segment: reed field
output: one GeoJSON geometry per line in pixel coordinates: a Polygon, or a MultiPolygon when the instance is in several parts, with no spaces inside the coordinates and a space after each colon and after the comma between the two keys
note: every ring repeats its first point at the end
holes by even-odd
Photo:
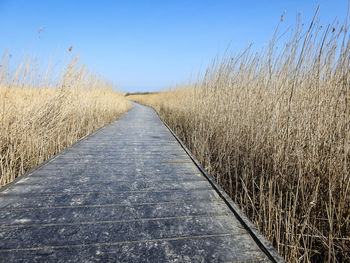
{"type": "Polygon", "coordinates": [[[11,71],[9,67],[9,56],[6,52],[0,64],[0,178],[0,187],[11,182],[17,177],[87,135],[115,120],[123,113],[127,111],[131,106],[123,95],[112,90],[112,85],[88,72],[83,66],[78,66],[77,58],[64,68],[61,74],[54,76],[50,67],[46,70],[46,74],[41,73],[39,65],[28,57],[11,71]]]}
{"type": "Polygon", "coordinates": [[[133,95],[126,97],[151,106],[157,110],[161,117],[174,131],[218,182],[288,262],[350,262],[350,115],[350,46],[347,24],[320,26],[315,15],[311,25],[303,26],[299,24],[290,32],[290,36],[284,45],[277,45],[278,29],[268,47],[256,53],[251,47],[236,55],[227,55],[222,59],[215,59],[212,64],[198,80],[161,93],[142,95],[133,95]]]}

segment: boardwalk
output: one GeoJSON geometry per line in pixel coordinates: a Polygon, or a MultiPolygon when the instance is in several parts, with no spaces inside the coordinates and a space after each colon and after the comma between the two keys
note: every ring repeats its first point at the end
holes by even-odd
{"type": "Polygon", "coordinates": [[[279,256],[254,229],[251,235],[238,219],[227,201],[220,196],[222,192],[213,187],[152,109],[135,104],[133,108],[119,120],[83,140],[31,173],[23,176],[0,193],[0,262],[94,262],[98,261],[127,262],[269,262],[274,259],[280,261],[279,256]]]}

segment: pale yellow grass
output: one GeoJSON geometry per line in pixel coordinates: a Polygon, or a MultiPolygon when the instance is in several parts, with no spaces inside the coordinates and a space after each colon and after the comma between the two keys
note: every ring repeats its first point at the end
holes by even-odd
{"type": "Polygon", "coordinates": [[[110,84],[86,72],[83,68],[78,68],[75,60],[62,74],[59,80],[54,83],[36,79],[37,75],[30,64],[22,68],[18,67],[14,76],[9,78],[6,71],[0,71],[0,120],[0,187],[12,181],[17,177],[85,136],[115,120],[130,108],[130,104],[123,95],[113,91],[110,84]]]}
{"type": "Polygon", "coordinates": [[[334,28],[330,26],[321,28],[316,22],[304,32],[298,28],[288,43],[278,53],[273,39],[268,50],[253,54],[248,50],[237,56],[224,58],[221,62],[215,61],[203,77],[193,84],[157,94],[128,96],[140,102],[153,106],[193,153],[272,243],[288,262],[350,262],[350,173],[349,169],[350,155],[350,44],[346,27],[334,28]]]}

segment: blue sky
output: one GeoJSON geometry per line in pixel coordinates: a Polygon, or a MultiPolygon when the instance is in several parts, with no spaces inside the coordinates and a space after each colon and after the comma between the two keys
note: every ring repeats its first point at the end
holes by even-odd
{"type": "Polygon", "coordinates": [[[267,44],[270,39],[283,11],[287,11],[282,30],[295,24],[297,12],[301,13],[303,22],[309,23],[319,3],[321,23],[330,23],[337,17],[342,23],[346,17],[347,0],[331,0],[257,1],[190,0],[186,1],[113,1],[99,0],[71,1],[61,0],[32,1],[0,0],[0,55],[8,48],[13,60],[17,61],[25,54],[39,59],[44,66],[49,57],[56,54],[55,60],[57,65],[72,55],[80,55],[80,61],[93,71],[113,81],[120,90],[132,92],[137,91],[150,91],[162,89],[188,80],[191,75],[206,67],[216,55],[221,55],[230,44],[230,51],[240,51],[252,42],[257,50],[267,44]],[[44,26],[46,27],[38,35],[38,30],[44,26]],[[69,46],[73,46],[72,52],[68,52],[69,46]]]}

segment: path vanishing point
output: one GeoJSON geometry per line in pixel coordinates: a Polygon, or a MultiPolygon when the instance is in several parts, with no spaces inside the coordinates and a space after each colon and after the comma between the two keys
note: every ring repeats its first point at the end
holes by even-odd
{"type": "Polygon", "coordinates": [[[252,262],[284,262],[280,256],[208,174],[202,168],[160,119],[153,109],[133,103],[133,109],[124,115],[117,121],[80,141],[0,190],[0,262],[252,262]]]}

